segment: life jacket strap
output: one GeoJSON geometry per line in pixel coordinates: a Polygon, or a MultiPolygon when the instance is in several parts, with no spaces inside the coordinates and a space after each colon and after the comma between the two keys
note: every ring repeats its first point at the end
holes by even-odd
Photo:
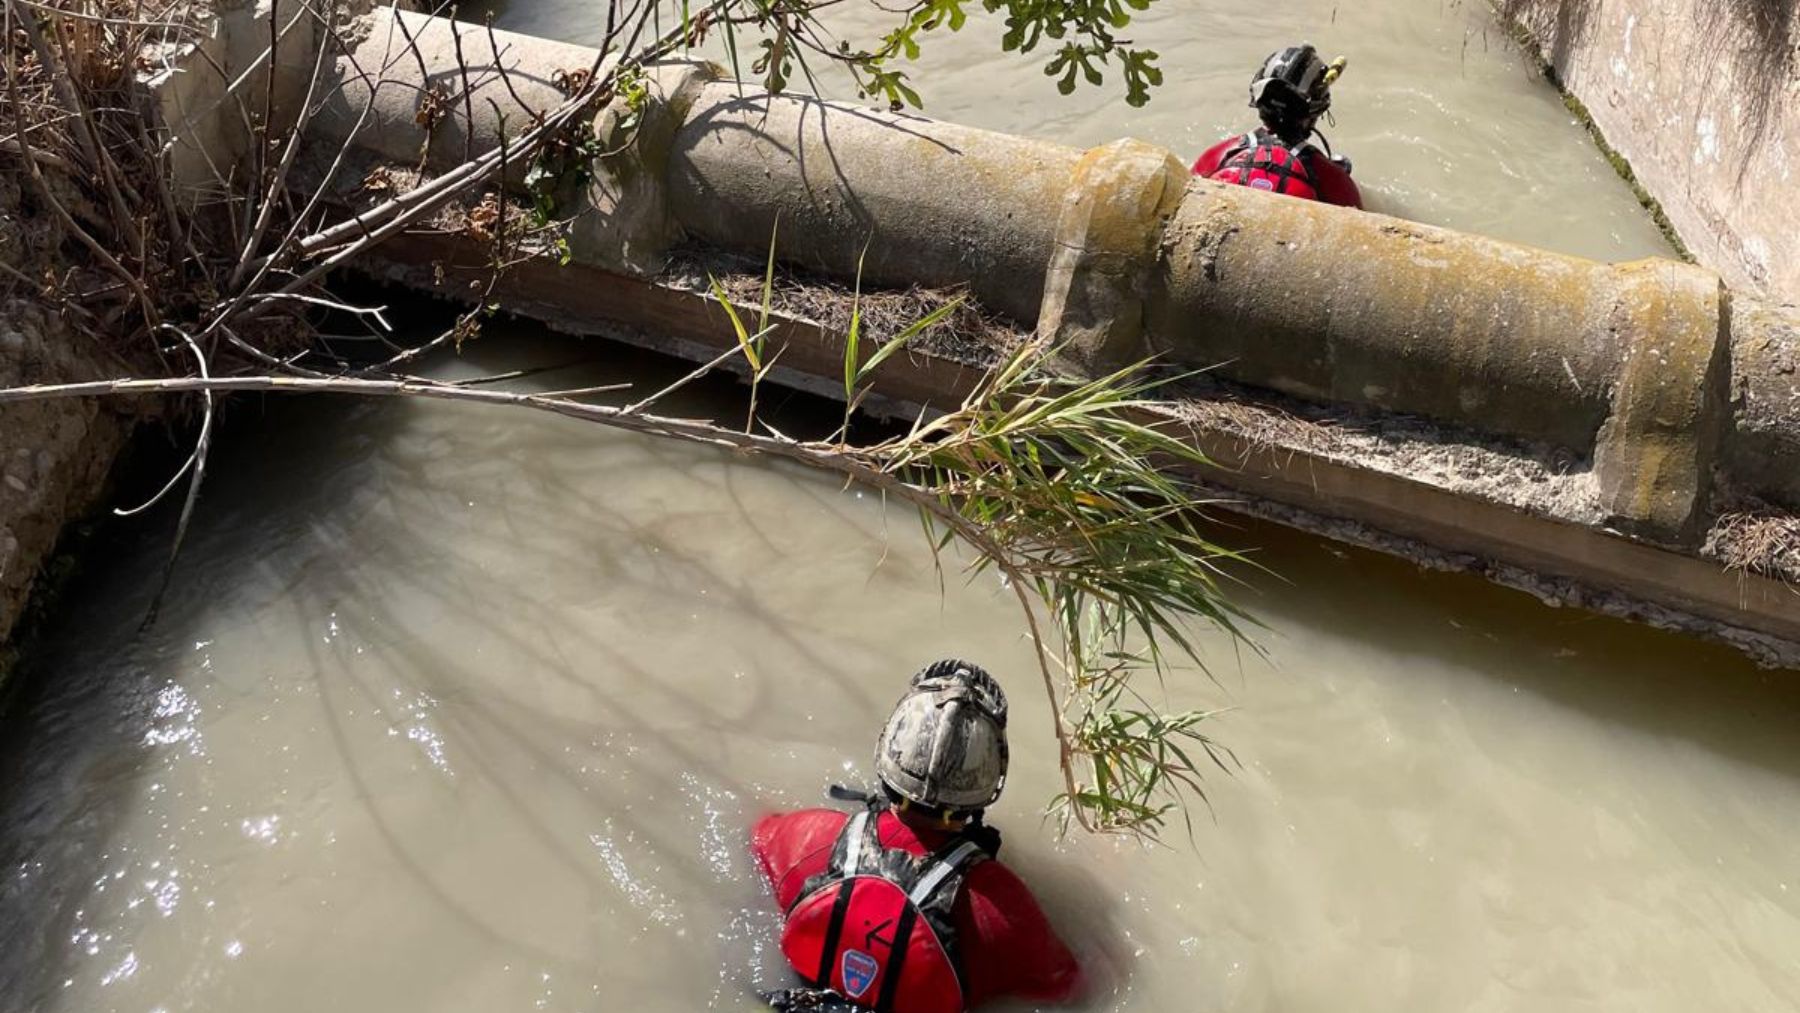
{"type": "Polygon", "coordinates": [[[890,952],[889,963],[884,972],[884,979],[874,1007],[879,1013],[894,1013],[895,1000],[909,954],[912,948],[909,944],[915,925],[919,909],[910,903],[900,913],[894,932],[895,945],[890,952]]]}
{"type": "Polygon", "coordinates": [[[941,885],[953,874],[961,870],[974,859],[982,854],[982,849],[972,841],[963,840],[956,844],[948,854],[933,861],[926,871],[908,893],[909,900],[915,905],[923,907],[941,885]]]}
{"type": "Polygon", "coordinates": [[[854,883],[839,883],[829,919],[817,972],[810,983],[819,988],[830,988],[835,961],[854,890],[854,883]]]}
{"type": "MultiPolygon", "coordinates": [[[[874,810],[866,807],[852,816],[841,835],[844,845],[840,868],[836,870],[840,875],[847,876],[857,874],[861,867],[873,820],[874,810]]],[[[879,848],[878,840],[874,843],[879,848]]]]}

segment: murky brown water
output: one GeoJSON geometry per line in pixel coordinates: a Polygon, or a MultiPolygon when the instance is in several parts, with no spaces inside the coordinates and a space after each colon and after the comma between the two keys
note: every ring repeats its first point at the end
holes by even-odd
{"type": "MultiPolygon", "coordinates": [[[[751,1010],[750,985],[782,980],[768,905],[741,848],[747,821],[762,808],[810,803],[828,780],[860,777],[877,723],[911,669],[941,653],[976,657],[1006,678],[1017,708],[1014,779],[1000,808],[1009,851],[1100,983],[1085,1010],[1788,1010],[1800,992],[1800,766],[1800,679],[1755,671],[1732,653],[1261,526],[1235,532],[1286,580],[1259,580],[1249,602],[1267,621],[1265,661],[1208,638],[1221,686],[1196,676],[1171,686],[1175,703],[1235,704],[1213,731],[1245,760],[1241,775],[1211,781],[1216,816],[1164,850],[1089,838],[1058,843],[1034,815],[1054,788],[1046,726],[1011,603],[984,582],[940,592],[913,517],[818,477],[499,408],[279,402],[235,419],[162,624],[133,632],[167,532],[153,526],[83,590],[0,734],[0,1009],[10,1011],[751,1010]]],[[[1354,48],[1342,125],[1369,183],[1383,174],[1372,103],[1353,112],[1352,89],[1424,77],[1418,110],[1392,133],[1431,137],[1439,116],[1480,125],[1446,150],[1489,131],[1515,156],[1531,201],[1485,176],[1486,195],[1431,191],[1423,175],[1387,191],[1467,226],[1490,204],[1532,208],[1496,220],[1610,256],[1640,255],[1655,243],[1606,176],[1580,183],[1597,162],[1510,58],[1470,46],[1468,86],[1442,74],[1469,13],[1393,3],[1354,48]]],[[[1198,41],[1169,46],[1169,65],[1230,88],[1287,27],[1251,10],[1210,3],[1177,19],[1198,41]]],[[[671,366],[564,341],[491,333],[448,369],[470,374],[603,354],[607,362],[534,377],[546,389],[620,377],[658,386],[671,366]]],[[[1108,136],[1101,118],[994,68],[988,125],[1108,136]]],[[[1175,137],[1174,100],[1201,117],[1195,145],[1237,113],[1177,79],[1151,111],[1175,137]]],[[[722,411],[736,393],[726,385],[696,390],[681,410],[722,411]]]]}
{"type": "MultiPolygon", "coordinates": [[[[1016,776],[999,810],[1011,853],[1103,985],[1085,1009],[1786,1009],[1800,992],[1799,754],[1791,747],[1800,698],[1794,673],[1757,673],[1733,654],[1261,526],[1235,533],[1287,579],[1257,584],[1269,660],[1238,663],[1223,640],[1208,640],[1222,686],[1182,679],[1174,703],[1236,704],[1215,730],[1246,762],[1242,775],[1212,781],[1216,818],[1161,850],[1108,840],[1055,841],[1034,814],[1053,791],[1050,745],[1011,603],[985,582],[939,592],[914,519],[819,477],[505,410],[288,401],[242,423],[224,451],[175,598],[154,633],[131,633],[162,547],[160,531],[82,595],[30,698],[5,727],[0,1009],[48,1011],[745,1009],[751,983],[779,979],[768,906],[741,849],[746,822],[762,808],[811,802],[827,781],[863,774],[873,732],[906,673],[935,654],[968,654],[1006,676],[1017,705],[1016,776]]],[[[458,370],[564,362],[583,353],[575,343],[489,337],[458,370]]],[[[578,386],[625,370],[651,384],[667,369],[608,352],[609,366],[542,375],[544,387],[578,386]]],[[[716,389],[680,407],[716,411],[728,398],[716,389]]]]}

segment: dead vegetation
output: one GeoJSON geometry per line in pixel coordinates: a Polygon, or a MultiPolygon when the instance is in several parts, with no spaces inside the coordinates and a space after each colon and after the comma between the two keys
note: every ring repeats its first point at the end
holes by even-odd
{"type": "Polygon", "coordinates": [[[1301,417],[1269,404],[1267,397],[1253,397],[1215,383],[1190,381],[1176,386],[1171,392],[1181,395],[1169,400],[1171,411],[1179,418],[1197,426],[1229,434],[1241,441],[1240,453],[1244,458],[1267,451],[1286,452],[1330,453],[1343,448],[1335,426],[1328,421],[1301,417]]]}
{"type": "Polygon", "coordinates": [[[1730,570],[1755,574],[1780,580],[1786,583],[1800,585],[1800,517],[1768,508],[1729,511],[1721,515],[1709,533],[1703,548],[1704,554],[1722,563],[1730,570]]]}
{"type": "MultiPolygon", "coordinates": [[[[686,43],[685,34],[647,34],[648,19],[619,19],[601,45],[581,88],[519,128],[507,143],[429,180],[367,179],[371,200],[347,221],[335,221],[320,192],[298,193],[293,170],[333,60],[354,48],[344,33],[345,0],[295,0],[271,6],[266,45],[242,67],[222,68],[199,41],[213,5],[169,0],[0,0],[0,254],[0,299],[26,299],[60,321],[76,342],[99,346],[107,369],[142,378],[344,375],[346,368],[321,341],[317,326],[331,315],[348,315],[373,330],[387,329],[378,309],[352,305],[333,296],[334,271],[383,241],[429,221],[456,200],[469,209],[453,226],[491,239],[496,250],[506,249],[507,203],[482,199],[509,164],[520,165],[613,96],[614,81],[686,43]],[[182,73],[213,73],[224,83],[220,115],[241,132],[242,158],[220,164],[207,154],[212,180],[177,194],[169,155],[173,144],[148,83],[182,49],[190,54],[182,73]],[[304,92],[290,108],[278,108],[270,66],[296,25],[323,42],[306,52],[312,70],[304,92]],[[595,71],[622,48],[630,50],[604,75],[595,71]]],[[[179,400],[200,417],[194,451],[151,503],[186,490],[171,557],[179,550],[206,468],[215,404],[211,390],[179,400]]],[[[422,350],[398,349],[371,371],[393,376],[422,350]]],[[[470,337],[481,306],[426,348],[470,337]]],[[[496,252],[493,275],[505,270],[504,257],[496,252]]]]}
{"type": "Polygon", "coordinates": [[[749,306],[762,304],[768,281],[768,304],[774,313],[806,319],[834,333],[847,333],[854,314],[860,314],[862,333],[877,343],[884,343],[917,322],[951,306],[941,319],[924,329],[911,342],[912,348],[966,365],[985,368],[1003,359],[1029,337],[1029,330],[979,305],[964,288],[936,289],[914,286],[903,289],[869,289],[860,291],[832,280],[809,276],[778,264],[770,274],[766,265],[691,247],[679,253],[666,272],[668,280],[704,291],[713,279],[733,302],[749,306]]]}
{"type": "Polygon", "coordinates": [[[35,299],[54,307],[70,327],[104,341],[111,352],[137,364],[162,358],[147,335],[172,314],[189,312],[215,294],[195,249],[193,224],[176,212],[137,78],[156,69],[154,53],[197,32],[197,4],[177,2],[3,0],[5,83],[0,90],[0,162],[6,169],[0,195],[0,295],[35,299]]]}

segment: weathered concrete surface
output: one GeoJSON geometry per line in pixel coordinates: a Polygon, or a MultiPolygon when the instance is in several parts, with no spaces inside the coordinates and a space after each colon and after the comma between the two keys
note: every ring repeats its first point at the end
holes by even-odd
{"type": "MultiPolygon", "coordinates": [[[[295,125],[316,72],[324,69],[318,58],[327,33],[311,4],[277,4],[267,0],[222,0],[214,5],[210,28],[196,40],[147,51],[141,81],[151,95],[158,118],[168,131],[168,160],[174,193],[188,203],[215,202],[247,182],[244,162],[259,137],[283,138],[295,125]]],[[[333,0],[339,32],[355,35],[375,0],[333,0]]]]}
{"type": "Polygon", "coordinates": [[[1610,145],[1628,160],[1636,177],[1661,204],[1681,238],[1701,262],[1719,271],[1733,286],[1788,302],[1800,302],[1800,204],[1792,199],[1800,182],[1800,5],[1791,0],[1500,0],[1499,6],[1523,25],[1568,90],[1580,99],[1610,145]]]}
{"type": "MultiPolygon", "coordinates": [[[[766,252],[773,236],[780,257],[837,275],[854,275],[860,262],[869,284],[948,286],[966,283],[985,304],[1027,321],[1037,316],[1061,205],[1080,151],[929,120],[788,96],[768,96],[733,82],[710,83],[716,70],[679,62],[651,72],[652,100],[632,146],[600,160],[585,208],[574,208],[571,250],[591,262],[629,270],[656,270],[670,245],[687,235],[730,249],[766,252]]],[[[595,50],[403,12],[380,10],[371,15],[354,51],[335,60],[333,89],[310,131],[324,149],[346,140],[397,163],[444,169],[491,149],[567,98],[557,75],[594,66],[595,50]]],[[[594,132],[601,141],[622,140],[618,105],[598,112],[594,132]]],[[[521,162],[508,173],[516,186],[528,168],[521,162]]]]}
{"type": "Polygon", "coordinates": [[[1037,319],[1061,205],[1081,154],[1074,149],[930,120],[796,97],[744,93],[737,83],[717,83],[704,88],[674,144],[669,176],[673,208],[690,235],[730,250],[767,250],[773,235],[780,258],[838,277],[854,275],[859,261],[868,283],[944,287],[966,284],[983,304],[1027,322],[1037,319]]]}
{"type": "Polygon", "coordinates": [[[1733,301],[1730,383],[1733,421],[1723,449],[1723,467],[1733,486],[1769,501],[1791,505],[1800,504],[1800,312],[1745,298],[1733,301]]]}
{"type": "Polygon", "coordinates": [[[1152,347],[1186,363],[1215,364],[1232,379],[1310,400],[1361,403],[1586,450],[1609,412],[1627,337],[1612,325],[1620,275],[1612,266],[1382,216],[1295,200],[1279,200],[1245,188],[1195,180],[1163,239],[1162,273],[1150,299],[1148,325],[1152,347]]]}
{"type": "Polygon", "coordinates": [[[1714,273],[1661,259],[1620,266],[1621,282],[1612,328],[1627,338],[1622,367],[1614,388],[1612,409],[1599,434],[1593,463],[1610,524],[1670,544],[1692,542],[1705,518],[1715,449],[1726,421],[1727,379],[1730,362],[1724,286],[1714,273]]]}
{"type": "Polygon", "coordinates": [[[631,110],[626,102],[615,101],[603,111],[594,124],[596,142],[606,154],[599,158],[585,197],[588,209],[576,212],[568,239],[573,255],[587,262],[633,273],[652,274],[660,271],[683,234],[666,182],[675,137],[705,85],[719,77],[719,69],[708,63],[671,62],[650,68],[645,74],[646,98],[643,110],[631,110]]]}
{"type": "Polygon", "coordinates": [[[1179,206],[1190,170],[1167,150],[1135,140],[1124,140],[1087,151],[1079,161],[1060,212],[1037,327],[1073,366],[1093,372],[1143,355],[1144,305],[1155,265],[1155,250],[1165,224],[1179,206]]]}
{"type": "MultiPolygon", "coordinates": [[[[311,126],[311,133],[335,141],[352,138],[357,145],[403,165],[450,167],[499,147],[505,138],[516,138],[531,128],[537,115],[557,108],[568,98],[567,74],[585,74],[594,66],[597,52],[590,48],[504,32],[490,33],[482,26],[389,8],[376,10],[357,31],[362,41],[351,53],[338,55],[332,73],[333,84],[311,126]]],[[[517,184],[530,168],[525,158],[509,166],[508,177],[517,184]]]]}
{"type": "MultiPolygon", "coordinates": [[[[89,514],[103,489],[107,475],[135,423],[130,403],[83,399],[0,405],[0,643],[6,642],[43,565],[48,561],[65,523],[89,514]]],[[[107,373],[99,362],[81,352],[65,329],[35,306],[17,302],[0,308],[0,386],[94,379],[107,373]]]]}
{"type": "MultiPolygon", "coordinates": [[[[342,85],[329,91],[309,132],[334,153],[343,141],[398,164],[442,170],[499,147],[534,127],[538,116],[562,104],[598,62],[604,72],[617,61],[599,61],[597,50],[385,7],[360,24],[354,49],[336,56],[331,77],[342,85]]],[[[648,97],[639,111],[618,100],[598,111],[588,124],[597,159],[574,154],[564,166],[541,165],[545,172],[583,168],[591,178],[577,193],[578,171],[552,183],[564,214],[572,219],[567,239],[574,256],[618,270],[652,273],[666,265],[668,252],[683,237],[665,184],[672,141],[702,85],[717,77],[717,68],[702,62],[672,61],[650,68],[643,77],[648,97]]],[[[508,165],[506,175],[512,187],[524,186],[534,161],[522,158],[508,165]]]]}

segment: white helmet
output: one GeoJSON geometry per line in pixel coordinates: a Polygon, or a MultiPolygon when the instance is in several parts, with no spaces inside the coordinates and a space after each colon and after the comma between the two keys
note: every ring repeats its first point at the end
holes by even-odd
{"type": "Polygon", "coordinates": [[[899,700],[878,741],[875,759],[878,778],[890,792],[911,803],[949,813],[964,813],[983,809],[997,799],[1004,785],[1008,763],[1005,696],[996,680],[980,667],[955,658],[935,662],[914,676],[905,695],[899,700]]]}

